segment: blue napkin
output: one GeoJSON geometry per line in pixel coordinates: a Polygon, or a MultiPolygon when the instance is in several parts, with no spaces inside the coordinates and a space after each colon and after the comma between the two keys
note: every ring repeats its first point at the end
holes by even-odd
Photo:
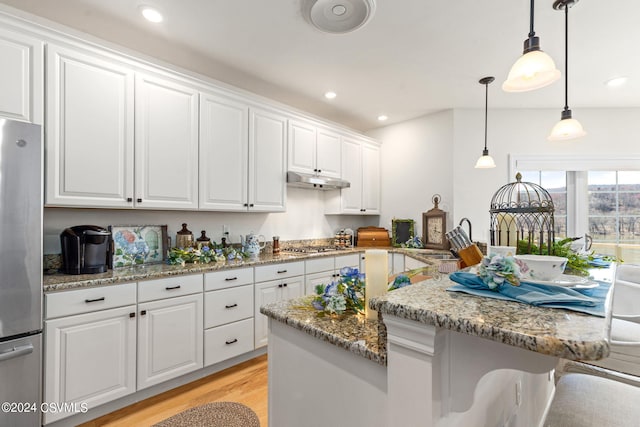
{"type": "Polygon", "coordinates": [[[474,295],[506,300],[516,301],[537,306],[551,308],[561,308],[597,316],[604,317],[604,305],[608,289],[610,285],[599,281],[600,286],[590,289],[571,289],[563,287],[521,281],[520,286],[514,286],[507,284],[499,286],[498,292],[490,290],[480,277],[475,274],[464,272],[454,272],[448,277],[458,284],[448,288],[448,291],[468,293],[474,295]]]}
{"type": "Polygon", "coordinates": [[[595,258],[593,259],[588,261],[589,265],[599,268],[606,268],[610,267],[611,263],[610,261],[606,261],[600,258],[595,258]]]}

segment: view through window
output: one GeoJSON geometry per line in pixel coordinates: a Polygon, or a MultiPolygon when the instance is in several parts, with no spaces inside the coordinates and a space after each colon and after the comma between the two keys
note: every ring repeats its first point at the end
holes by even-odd
{"type": "Polygon", "coordinates": [[[554,202],[555,235],[557,239],[566,237],[577,229],[584,229],[593,239],[592,249],[599,253],[615,255],[627,262],[640,263],[640,171],[524,171],[522,180],[539,184],[549,192],[554,202]]]}

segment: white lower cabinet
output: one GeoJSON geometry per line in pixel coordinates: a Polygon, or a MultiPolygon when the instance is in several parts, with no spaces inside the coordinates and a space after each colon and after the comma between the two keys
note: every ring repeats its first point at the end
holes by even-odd
{"type": "Polygon", "coordinates": [[[148,387],[179,376],[203,367],[203,294],[198,294],[176,297],[144,303],[138,305],[138,355],[137,376],[138,390],[148,387]]]}
{"type": "MultiPolygon", "coordinates": [[[[85,403],[91,408],[135,392],[136,388],[136,345],[137,327],[135,282],[102,290],[100,288],[56,293],[45,296],[45,312],[44,333],[45,344],[44,367],[44,386],[43,401],[51,403],[85,403]],[[81,305],[93,307],[95,303],[100,306],[95,312],[81,313],[87,309],[81,305]],[[111,308],[115,305],[130,304],[121,307],[111,308]],[[64,317],[52,318],[63,313],[64,317]]],[[[46,424],[73,415],[66,412],[45,412],[43,422],[46,424]]]]}
{"type": "Polygon", "coordinates": [[[268,318],[259,312],[262,305],[273,303],[284,300],[299,297],[303,295],[304,281],[304,276],[294,276],[291,277],[268,281],[255,284],[255,348],[261,347],[267,344],[268,328],[268,318]]]}
{"type": "Polygon", "coordinates": [[[254,311],[254,289],[252,279],[250,284],[212,291],[205,294],[205,312],[204,353],[204,365],[208,366],[250,351],[254,350],[254,325],[253,321],[254,311]]]}

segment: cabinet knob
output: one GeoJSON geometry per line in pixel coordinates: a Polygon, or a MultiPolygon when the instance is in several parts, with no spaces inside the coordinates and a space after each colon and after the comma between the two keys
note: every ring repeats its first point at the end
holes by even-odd
{"type": "Polygon", "coordinates": [[[141,203],[142,201],[142,199],[140,198],[138,198],[136,199],[137,203],[141,203]]]}
{"type": "Polygon", "coordinates": [[[278,287],[281,288],[284,286],[282,284],[278,284],[278,287]]]}
{"type": "Polygon", "coordinates": [[[133,313],[129,313],[129,317],[132,318],[134,318],[136,316],[135,312],[131,312],[133,313]]]}
{"type": "Polygon", "coordinates": [[[323,171],[320,169],[318,169],[317,172],[320,173],[323,171]]]}
{"type": "Polygon", "coordinates": [[[248,207],[248,204],[246,203],[243,204],[244,207],[248,207]]]}
{"type": "Polygon", "coordinates": [[[252,203],[248,205],[250,206],[248,207],[254,207],[254,204],[252,203]]]}
{"type": "Polygon", "coordinates": [[[125,200],[127,200],[127,202],[132,202],[133,200],[133,198],[129,197],[125,200]]]}
{"type": "Polygon", "coordinates": [[[141,316],[146,315],[147,311],[146,313],[146,310],[142,310],[140,313],[141,316]]]}
{"type": "Polygon", "coordinates": [[[287,287],[287,283],[285,283],[281,286],[286,287],[287,287]]]}

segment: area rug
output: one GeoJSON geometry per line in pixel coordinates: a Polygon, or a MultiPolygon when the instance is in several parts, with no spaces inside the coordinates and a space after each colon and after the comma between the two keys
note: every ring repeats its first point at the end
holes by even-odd
{"type": "Polygon", "coordinates": [[[234,402],[213,402],[186,410],[154,425],[153,427],[256,427],[260,426],[259,420],[256,414],[248,407],[242,404],[234,402]]]}

